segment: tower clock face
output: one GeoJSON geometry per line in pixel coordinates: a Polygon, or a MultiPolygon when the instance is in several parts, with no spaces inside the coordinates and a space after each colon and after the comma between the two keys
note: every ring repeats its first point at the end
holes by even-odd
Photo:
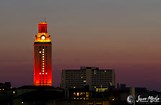
{"type": "Polygon", "coordinates": [[[45,40],[46,38],[43,34],[41,37],[42,40],[45,40]]]}

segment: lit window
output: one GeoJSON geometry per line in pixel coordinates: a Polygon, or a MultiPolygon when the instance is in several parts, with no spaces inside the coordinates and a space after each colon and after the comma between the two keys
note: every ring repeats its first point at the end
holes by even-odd
{"type": "Polygon", "coordinates": [[[46,74],[47,76],[47,71],[46,74]]]}
{"type": "Polygon", "coordinates": [[[45,70],[41,71],[44,72],[44,71],[45,70]]]}
{"type": "Polygon", "coordinates": [[[43,73],[42,73],[43,75],[45,74],[43,73]]]}
{"type": "Polygon", "coordinates": [[[86,83],[86,80],[82,81],[85,83],[86,83]]]}
{"type": "Polygon", "coordinates": [[[13,91],[13,95],[14,94],[17,92],[13,91]]]}
{"type": "Polygon", "coordinates": [[[43,51],[45,50],[43,49],[42,49],[43,51]]]}
{"type": "Polygon", "coordinates": [[[39,73],[40,75],[42,74],[40,73],[39,73]]]}
{"type": "Polygon", "coordinates": [[[77,96],[79,96],[79,92],[77,92],[77,96]]]}
{"type": "Polygon", "coordinates": [[[41,51],[38,52],[41,53],[41,51]]]}
{"type": "Polygon", "coordinates": [[[44,69],[43,67],[42,69],[44,69]]]}

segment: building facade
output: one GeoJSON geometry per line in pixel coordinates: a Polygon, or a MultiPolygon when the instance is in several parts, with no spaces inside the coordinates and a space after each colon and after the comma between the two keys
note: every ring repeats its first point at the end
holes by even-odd
{"type": "Polygon", "coordinates": [[[81,67],[80,70],[76,69],[73,69],[69,70],[71,69],[62,70],[61,81],[61,87],[66,88],[80,88],[89,87],[90,90],[95,90],[99,91],[99,89],[106,89],[110,87],[111,86],[115,86],[115,74],[113,69],[100,69],[96,67],[81,67]]]}
{"type": "Polygon", "coordinates": [[[50,36],[47,31],[47,23],[45,22],[40,22],[38,25],[38,33],[39,34],[35,35],[34,48],[34,85],[39,86],[52,86],[52,45],[50,36]]]}

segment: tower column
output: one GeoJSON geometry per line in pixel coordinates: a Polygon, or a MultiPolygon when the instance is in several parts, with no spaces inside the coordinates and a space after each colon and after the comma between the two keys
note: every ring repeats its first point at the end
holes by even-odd
{"type": "Polygon", "coordinates": [[[35,35],[34,48],[34,85],[39,86],[52,86],[52,45],[50,37],[50,35],[48,35],[47,30],[47,23],[45,22],[40,22],[38,25],[38,33],[39,34],[35,35]]]}

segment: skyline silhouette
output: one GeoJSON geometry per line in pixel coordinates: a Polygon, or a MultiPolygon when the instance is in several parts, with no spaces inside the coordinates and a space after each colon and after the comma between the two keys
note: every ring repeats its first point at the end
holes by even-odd
{"type": "Polygon", "coordinates": [[[161,34],[160,9],[161,1],[154,0],[154,1],[149,0],[137,1],[106,1],[102,0],[96,1],[97,0],[81,1],[76,1],[72,0],[66,1],[52,1],[48,0],[44,1],[22,1],[17,0],[13,1],[0,1],[0,11],[1,15],[0,26],[1,35],[0,44],[0,68],[0,82],[10,81],[15,87],[33,84],[33,47],[34,37],[37,33],[37,23],[41,21],[45,16],[49,26],[48,31],[52,38],[53,44],[53,59],[53,86],[59,86],[61,73],[62,69],[80,68],[80,66],[95,66],[101,68],[113,68],[116,73],[116,83],[124,83],[131,87],[145,87],[149,89],[161,91],[160,79],[161,71],[161,34]]]}

